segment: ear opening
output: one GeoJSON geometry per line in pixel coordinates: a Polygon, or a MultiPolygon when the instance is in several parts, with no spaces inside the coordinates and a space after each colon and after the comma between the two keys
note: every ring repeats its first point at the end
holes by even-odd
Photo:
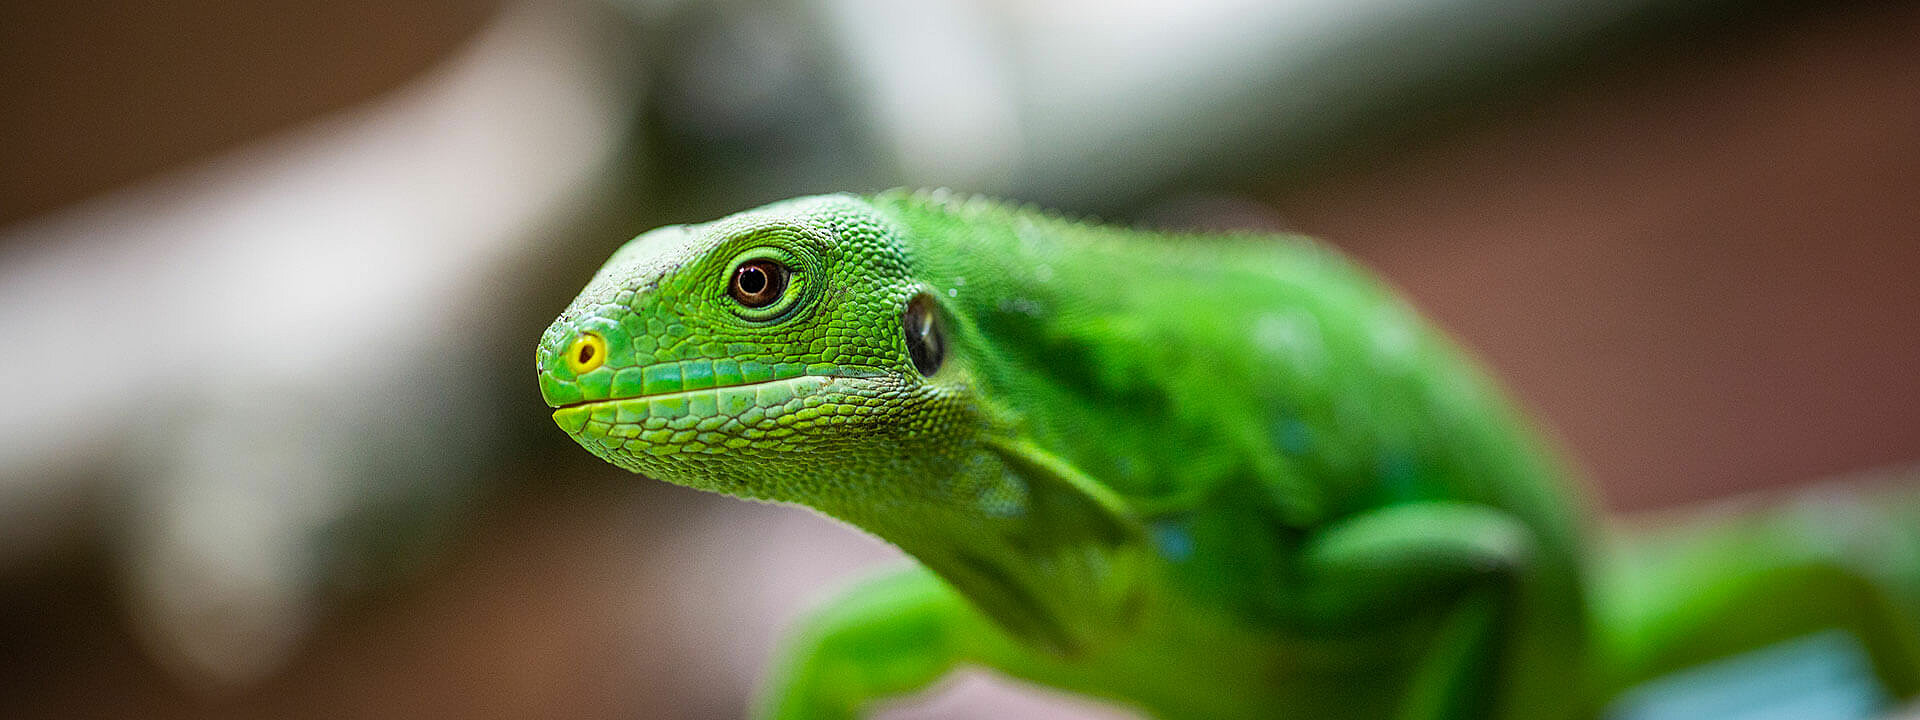
{"type": "Polygon", "coordinates": [[[946,346],[944,333],[935,303],[930,296],[923,293],[910,300],[902,316],[902,322],[907,349],[915,369],[924,377],[932,377],[945,362],[946,346]]]}

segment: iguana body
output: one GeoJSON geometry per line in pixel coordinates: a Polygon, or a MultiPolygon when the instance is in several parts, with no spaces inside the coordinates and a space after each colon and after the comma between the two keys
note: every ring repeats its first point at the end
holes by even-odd
{"type": "MultiPolygon", "coordinates": [[[[875,700],[914,692],[960,664],[984,665],[1043,684],[1115,699],[1163,718],[1590,718],[1613,692],[1648,675],[1826,627],[1858,627],[1891,688],[1913,691],[1913,629],[1898,609],[1853,615],[1789,597],[1768,607],[1813,622],[1777,622],[1726,643],[1714,640],[1710,607],[1774,589],[1784,571],[1810,566],[1865,578],[1822,552],[1775,554],[1776,534],[1709,532],[1678,549],[1642,548],[1646,565],[1759,550],[1765,558],[1663,596],[1657,608],[1595,592],[1586,512],[1561,467],[1472,363],[1371,276],[1324,247],[1296,237],[1171,235],[1108,228],[934,192],[794,199],[708,224],[657,229],[622,247],[543,337],[538,352],[541,387],[558,423],[590,450],[621,467],[685,486],[810,507],[893,541],[923,566],[863,585],[819,614],[799,636],[763,710],[789,718],[854,717],[875,700]]],[[[1889,598],[1871,577],[1842,600],[1889,598]]],[[[1633,582],[1632,568],[1607,570],[1603,582],[1633,582]]]]}

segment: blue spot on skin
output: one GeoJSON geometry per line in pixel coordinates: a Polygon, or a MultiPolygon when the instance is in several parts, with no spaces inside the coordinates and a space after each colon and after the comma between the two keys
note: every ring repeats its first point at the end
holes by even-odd
{"type": "Polygon", "coordinates": [[[1028,489],[1025,481],[1011,472],[1003,473],[1002,482],[982,489],[978,497],[978,501],[982,512],[991,517],[1004,519],[1021,515],[1026,511],[1029,499],[1028,489]]]}
{"type": "Polygon", "coordinates": [[[1303,422],[1296,418],[1287,418],[1279,423],[1275,429],[1274,440],[1281,450],[1291,455],[1303,455],[1309,450],[1311,442],[1311,429],[1303,422]]]}
{"type": "Polygon", "coordinates": [[[1193,556],[1194,544],[1191,536],[1183,522],[1176,520],[1161,520],[1153,523],[1149,529],[1154,544],[1161,554],[1172,561],[1183,561],[1193,556]]]}

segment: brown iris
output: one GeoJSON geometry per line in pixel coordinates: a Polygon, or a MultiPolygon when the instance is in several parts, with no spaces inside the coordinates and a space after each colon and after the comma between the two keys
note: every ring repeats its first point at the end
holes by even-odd
{"type": "Polygon", "coordinates": [[[776,302],[786,290],[791,270],[776,261],[765,259],[754,259],[741,264],[735,269],[729,288],[729,294],[737,301],[748,308],[763,308],[776,302]]]}

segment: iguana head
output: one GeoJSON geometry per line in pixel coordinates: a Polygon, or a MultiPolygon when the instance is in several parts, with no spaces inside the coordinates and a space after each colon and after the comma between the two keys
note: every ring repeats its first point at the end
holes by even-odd
{"type": "Polygon", "coordinates": [[[826,196],[791,201],[700,225],[666,227],[643,234],[620,249],[546,332],[538,348],[539,385],[557,423],[586,448],[617,466],[673,483],[757,499],[819,504],[822,499],[883,500],[869,495],[917,495],[914,484],[886,481],[923,475],[946,460],[977,415],[954,373],[944,373],[945,346],[933,296],[911,279],[905,250],[873,210],[855,197],[826,196]]]}
{"type": "Polygon", "coordinates": [[[990,410],[972,376],[982,360],[967,328],[913,272],[911,245],[885,215],[867,201],[842,195],[788,201],[701,225],[673,226],[645,233],[621,248],[546,332],[536,354],[541,388],[556,422],[587,449],[622,468],[677,484],[754,499],[804,504],[873,532],[914,554],[1016,633],[1058,648],[1072,648],[1132,608],[1138,531],[1109,492],[1015,435],[1003,410],[990,410]]]}

